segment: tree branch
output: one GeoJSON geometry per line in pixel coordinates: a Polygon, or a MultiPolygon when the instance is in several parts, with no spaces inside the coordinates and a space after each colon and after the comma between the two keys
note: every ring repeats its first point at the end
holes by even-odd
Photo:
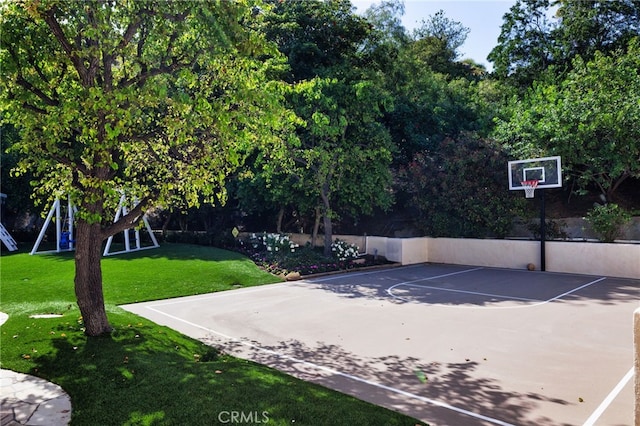
{"type": "Polygon", "coordinates": [[[48,105],[51,106],[59,106],[59,102],[51,98],[45,93],[40,89],[33,85],[28,81],[20,74],[18,74],[16,81],[18,84],[28,91],[34,94],[48,105]]]}
{"type": "MultiPolygon", "coordinates": [[[[10,44],[6,47],[18,68],[16,82],[18,84],[28,91],[34,94],[45,102],[48,106],[58,106],[59,102],[48,95],[25,79],[21,72],[22,67],[20,65],[19,57],[10,44]]],[[[23,105],[27,108],[37,112],[45,112],[41,108],[30,105],[25,102],[23,105]]],[[[47,82],[45,78],[41,75],[39,68],[32,64],[38,73],[45,82],[47,82]]]]}
{"type": "Polygon", "coordinates": [[[174,60],[171,64],[164,64],[154,68],[149,69],[130,79],[124,80],[119,83],[119,88],[125,88],[135,84],[142,87],[148,79],[158,75],[165,74],[169,74],[181,68],[187,67],[192,63],[179,63],[175,57],[174,60]]]}
{"type": "Polygon", "coordinates": [[[68,40],[55,16],[56,7],[53,7],[44,14],[44,21],[45,21],[71,61],[79,75],[82,82],[86,84],[90,82],[88,79],[88,71],[82,61],[75,52],[76,50],[69,40],[68,40]]]}
{"type": "Polygon", "coordinates": [[[47,111],[43,109],[32,105],[27,103],[28,102],[25,102],[22,104],[23,108],[36,112],[36,113],[45,114],[47,113],[47,111]]]}
{"type": "Polygon", "coordinates": [[[142,219],[144,215],[144,211],[153,198],[149,196],[146,196],[132,209],[128,211],[128,213],[122,216],[114,223],[102,229],[102,237],[105,239],[111,236],[115,235],[128,229],[134,228],[142,219]]]}
{"type": "MultiPolygon", "coordinates": [[[[192,66],[201,52],[195,52],[191,61],[184,60],[184,56],[172,56],[174,41],[178,39],[179,34],[175,31],[169,35],[167,51],[160,60],[160,65],[150,68],[144,63],[140,63],[141,71],[139,74],[129,79],[122,80],[118,86],[120,88],[125,88],[135,84],[141,86],[145,84],[148,79],[158,75],[171,73],[181,68],[192,66]]],[[[141,20],[130,25],[125,32],[125,36],[118,46],[119,50],[131,41],[136,32],[143,25],[141,20]]],[[[146,38],[146,34],[143,28],[138,41],[136,54],[138,59],[142,58],[146,38]]],[[[172,15],[165,15],[164,18],[169,21],[174,22],[184,21],[188,15],[187,13],[172,15]]],[[[152,11],[144,10],[149,15],[153,15],[152,11]]]]}

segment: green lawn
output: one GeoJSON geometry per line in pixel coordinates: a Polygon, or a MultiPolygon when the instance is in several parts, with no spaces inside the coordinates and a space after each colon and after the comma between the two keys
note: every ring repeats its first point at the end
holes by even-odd
{"type": "Polygon", "coordinates": [[[110,321],[115,330],[109,337],[89,338],[82,333],[82,323],[73,292],[74,259],[71,254],[30,256],[24,253],[5,255],[0,259],[0,311],[9,314],[9,319],[0,329],[0,361],[3,368],[39,376],[58,384],[70,394],[73,407],[72,425],[207,425],[229,423],[231,412],[242,412],[246,419],[256,420],[242,424],[299,425],[416,425],[416,420],[319,386],[307,383],[266,367],[222,354],[195,340],[120,309],[119,304],[218,291],[277,282],[278,278],[259,270],[251,261],[238,254],[208,247],[173,244],[165,244],[159,249],[105,258],[103,262],[104,290],[110,321]],[[30,314],[62,314],[58,318],[32,319],[30,314]]]}

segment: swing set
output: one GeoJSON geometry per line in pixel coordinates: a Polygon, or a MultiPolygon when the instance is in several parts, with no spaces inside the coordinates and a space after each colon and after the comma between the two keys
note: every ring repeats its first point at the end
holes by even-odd
{"type": "MultiPolygon", "coordinates": [[[[74,217],[77,212],[77,208],[73,205],[68,195],[66,206],[63,206],[60,198],[56,198],[45,220],[44,224],[32,249],[30,254],[56,253],[73,251],[75,247],[74,232],[74,217]],[[50,250],[38,251],[52,221],[55,225],[56,233],[56,249],[50,250]]],[[[151,245],[143,245],[140,230],[139,228],[134,229],[133,244],[132,246],[130,229],[123,230],[124,249],[119,251],[111,251],[113,240],[113,235],[108,238],[103,254],[105,256],[121,254],[160,247],[145,214],[142,219],[144,226],[151,240],[151,245]]],[[[122,194],[117,208],[114,223],[128,213],[127,202],[126,196],[122,194]]]]}

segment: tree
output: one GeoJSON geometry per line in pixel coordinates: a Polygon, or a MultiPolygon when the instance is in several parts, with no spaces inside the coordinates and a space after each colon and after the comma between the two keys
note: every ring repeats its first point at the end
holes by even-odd
{"type": "Polygon", "coordinates": [[[272,13],[268,13],[267,37],[278,45],[279,49],[289,60],[290,69],[287,81],[294,82],[309,80],[317,76],[325,77],[331,76],[336,67],[343,67],[345,61],[350,61],[354,66],[355,53],[368,34],[369,25],[363,18],[354,14],[349,0],[306,1],[292,0],[268,0],[274,5],[272,13]]]}
{"type": "Polygon", "coordinates": [[[213,199],[223,193],[225,176],[242,163],[244,157],[255,145],[277,143],[278,128],[287,124],[289,115],[279,107],[280,92],[266,77],[279,56],[260,34],[261,16],[249,1],[188,1],[172,2],[94,1],[90,2],[26,0],[2,5],[2,42],[0,57],[3,73],[0,103],[3,120],[20,128],[21,140],[13,146],[22,158],[17,171],[32,171],[40,180],[39,192],[50,196],[60,190],[68,192],[78,209],[76,229],[75,290],[87,335],[100,335],[111,330],[105,311],[100,263],[102,242],[110,236],[136,225],[145,209],[155,204],[168,205],[180,200],[186,205],[197,205],[201,199],[213,199]],[[111,224],[120,190],[141,202],[127,214],[111,224]]]}
{"type": "Polygon", "coordinates": [[[297,85],[290,102],[299,116],[305,120],[305,125],[299,128],[299,145],[290,147],[293,166],[289,168],[288,173],[294,175],[297,181],[297,186],[318,202],[318,217],[322,217],[324,232],[324,253],[328,256],[331,250],[333,222],[338,216],[337,204],[354,215],[371,213],[374,206],[385,208],[390,206],[392,199],[389,188],[391,180],[390,168],[392,148],[387,130],[377,120],[381,115],[380,108],[382,100],[376,86],[369,81],[353,82],[349,83],[335,79],[317,79],[297,85]]]}
{"type": "Polygon", "coordinates": [[[554,72],[561,74],[571,70],[573,57],[580,56],[586,61],[592,60],[596,52],[609,53],[625,47],[631,38],[640,35],[640,1],[636,0],[602,1],[546,0],[518,0],[505,16],[497,46],[491,51],[489,58],[494,64],[495,72],[498,77],[509,80],[517,87],[526,88],[548,68],[554,66],[554,72]]]}
{"type": "Polygon", "coordinates": [[[434,71],[442,73],[449,73],[452,64],[460,57],[459,48],[463,45],[470,30],[461,24],[446,17],[443,10],[439,10],[435,15],[429,16],[428,20],[423,20],[421,26],[414,30],[415,48],[418,54],[434,71]]]}
{"type": "Polygon", "coordinates": [[[512,227],[512,219],[519,204],[505,188],[504,166],[507,162],[507,155],[497,144],[467,135],[459,135],[455,138],[447,138],[438,147],[437,151],[427,150],[416,153],[411,161],[399,168],[399,186],[408,196],[408,209],[416,224],[426,235],[437,237],[485,237],[489,236],[504,237],[512,227]]]}
{"type": "Polygon", "coordinates": [[[511,80],[516,87],[527,87],[543,71],[556,62],[558,56],[556,42],[552,35],[556,23],[549,17],[550,0],[518,0],[505,16],[498,40],[498,45],[488,54],[488,59],[494,63],[494,72],[499,78],[511,80]]]}
{"type": "Polygon", "coordinates": [[[404,3],[400,1],[385,0],[377,4],[373,4],[365,11],[364,16],[367,21],[371,26],[367,36],[362,44],[362,54],[366,62],[368,67],[379,70],[383,73],[387,72],[392,68],[394,63],[397,59],[402,47],[411,41],[410,36],[401,22],[401,18],[404,14],[404,3]]]}
{"type": "Polygon", "coordinates": [[[612,53],[620,49],[624,49],[632,38],[640,35],[640,1],[636,0],[598,1],[582,1],[558,0],[556,15],[559,21],[559,25],[554,35],[559,41],[559,53],[563,62],[569,63],[573,57],[579,56],[588,61],[594,58],[597,52],[604,53],[612,53]]]}
{"type": "Polygon", "coordinates": [[[613,200],[617,188],[629,177],[640,177],[640,80],[637,73],[640,68],[640,37],[630,41],[628,49],[607,55],[596,52],[592,60],[586,61],[579,56],[573,61],[572,70],[561,80],[552,73],[535,84],[524,99],[515,101],[510,119],[499,122],[495,136],[506,145],[524,157],[551,154],[562,156],[565,173],[574,177],[582,189],[595,184],[608,200],[613,200]]]}
{"type": "Polygon", "coordinates": [[[304,122],[297,130],[298,140],[290,142],[291,163],[270,164],[266,181],[270,181],[284,172],[294,179],[281,179],[275,187],[281,193],[283,182],[292,184],[292,193],[300,194],[306,200],[297,200],[300,211],[312,205],[316,206],[316,234],[321,216],[324,230],[324,251],[328,256],[331,250],[333,221],[338,217],[338,205],[356,215],[371,212],[373,206],[388,207],[391,202],[389,165],[391,161],[392,146],[387,130],[379,123],[384,107],[391,105],[375,70],[366,67],[365,55],[361,55],[361,48],[371,28],[364,19],[353,14],[350,2],[345,0],[335,0],[323,2],[305,2],[286,0],[277,2],[269,21],[268,37],[277,43],[280,49],[288,58],[291,70],[288,80],[293,83],[293,91],[288,97],[288,104],[304,122]]]}
{"type": "MultiPolygon", "coordinates": [[[[290,173],[292,166],[288,161],[274,161],[258,156],[248,169],[239,175],[235,182],[236,192],[240,209],[246,214],[255,217],[277,217],[275,224],[275,232],[280,233],[286,232],[285,216],[289,211],[296,219],[295,233],[304,228],[305,216],[314,210],[317,205],[317,199],[307,195],[298,176],[290,173]]],[[[259,223],[260,231],[268,231],[273,229],[273,225],[263,221],[259,223]]]]}
{"type": "Polygon", "coordinates": [[[478,93],[478,84],[463,78],[453,78],[448,74],[436,73],[423,61],[421,56],[416,54],[412,46],[408,46],[401,53],[393,68],[386,76],[386,90],[394,97],[394,110],[385,111],[385,120],[400,154],[394,158],[394,163],[405,163],[411,161],[415,153],[427,149],[434,150],[441,141],[448,136],[453,136],[462,131],[475,131],[486,125],[481,123],[483,114],[478,103],[481,97],[478,93]]]}

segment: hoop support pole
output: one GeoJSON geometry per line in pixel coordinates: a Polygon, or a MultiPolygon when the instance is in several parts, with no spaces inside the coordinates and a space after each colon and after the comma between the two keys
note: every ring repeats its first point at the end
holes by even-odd
{"type": "Polygon", "coordinates": [[[539,189],[541,202],[540,203],[540,266],[541,271],[546,271],[546,255],[545,251],[546,231],[546,222],[545,199],[545,189],[539,189]]]}

